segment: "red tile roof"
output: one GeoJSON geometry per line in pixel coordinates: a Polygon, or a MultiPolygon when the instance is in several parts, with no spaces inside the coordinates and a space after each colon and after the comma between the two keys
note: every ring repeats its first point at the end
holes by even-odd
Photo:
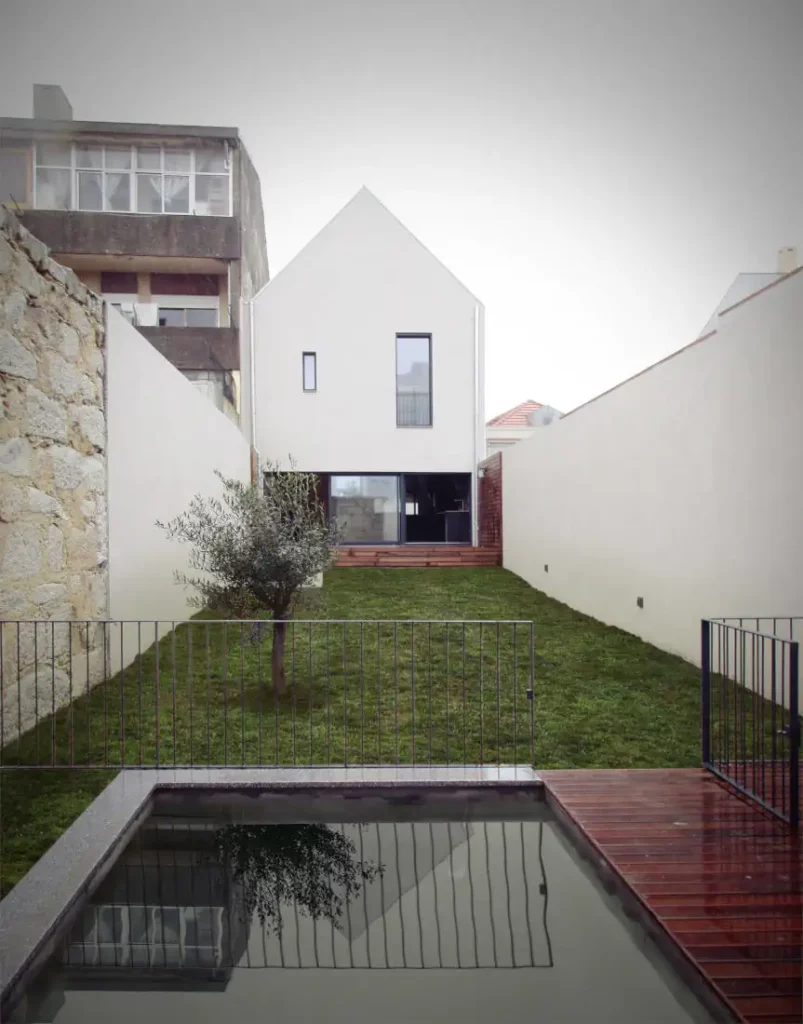
{"type": "Polygon", "coordinates": [[[488,421],[487,426],[500,426],[521,428],[525,428],[529,426],[529,415],[542,407],[542,403],[539,403],[532,400],[528,400],[515,407],[499,415],[488,421]]]}

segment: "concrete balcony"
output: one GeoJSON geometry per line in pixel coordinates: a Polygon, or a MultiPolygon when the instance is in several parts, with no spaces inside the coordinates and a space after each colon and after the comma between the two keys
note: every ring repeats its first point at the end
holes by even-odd
{"type": "Polygon", "coordinates": [[[235,327],[182,327],[138,326],[140,333],[179,370],[232,371],[240,369],[239,330],[235,327]]]}
{"type": "Polygon", "coordinates": [[[26,227],[56,254],[107,256],[210,258],[227,261],[239,259],[242,252],[238,218],[231,217],[40,210],[27,210],[20,216],[26,227]]]}

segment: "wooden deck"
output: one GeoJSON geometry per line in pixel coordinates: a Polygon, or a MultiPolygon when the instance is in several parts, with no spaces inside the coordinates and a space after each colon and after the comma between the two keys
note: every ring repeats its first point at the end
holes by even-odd
{"type": "Polygon", "coordinates": [[[396,567],[405,568],[468,566],[495,566],[501,564],[501,550],[496,547],[472,547],[468,545],[386,545],[370,546],[366,545],[344,546],[339,549],[337,567],[380,567],[387,568],[396,567]]]}
{"type": "Polygon", "coordinates": [[[803,838],[701,769],[627,771],[548,771],[540,773],[557,816],[591,845],[604,872],[612,872],[638,900],[665,939],[667,935],[739,1019],[750,1024],[800,1024],[803,1018],[802,934],[803,838]]]}

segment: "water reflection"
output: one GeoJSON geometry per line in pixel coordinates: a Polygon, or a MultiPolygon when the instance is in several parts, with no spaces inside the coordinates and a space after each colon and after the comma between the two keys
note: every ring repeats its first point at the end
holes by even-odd
{"type": "Polygon", "coordinates": [[[94,894],[41,981],[29,990],[26,1007],[19,1007],[12,1020],[57,1020],[64,991],[83,989],[225,990],[235,968],[513,968],[554,966],[547,924],[548,895],[542,850],[544,826],[539,822],[476,822],[261,825],[224,825],[153,818],[139,832],[94,894]]]}

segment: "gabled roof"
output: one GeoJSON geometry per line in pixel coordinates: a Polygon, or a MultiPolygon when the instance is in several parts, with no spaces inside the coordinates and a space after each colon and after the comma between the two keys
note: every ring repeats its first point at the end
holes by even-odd
{"type": "Polygon", "coordinates": [[[352,212],[361,208],[372,210],[375,217],[387,220],[405,233],[429,259],[433,261],[455,281],[470,297],[476,303],[482,306],[481,302],[454,273],[417,238],[403,222],[384,205],[366,186],[362,186],[358,191],[266,285],[261,290],[270,289],[278,279],[302,257],[306,250],[314,246],[320,237],[349,222],[349,218],[352,212]]]}
{"type": "Polygon", "coordinates": [[[526,428],[530,426],[529,417],[536,410],[542,408],[542,404],[531,400],[526,401],[488,421],[487,426],[499,426],[517,428],[526,428]]]}

